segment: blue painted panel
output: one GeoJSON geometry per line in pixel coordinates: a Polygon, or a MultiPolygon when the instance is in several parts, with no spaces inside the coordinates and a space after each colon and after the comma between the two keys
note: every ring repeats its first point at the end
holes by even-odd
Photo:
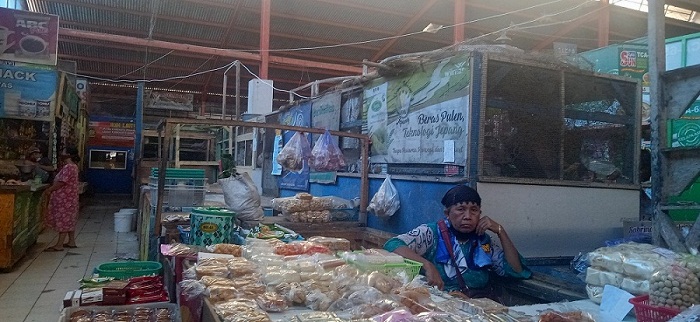
{"type": "MultiPolygon", "coordinates": [[[[133,147],[129,148],[123,147],[97,146],[91,145],[87,147],[86,158],[89,158],[89,151],[93,149],[104,150],[127,151],[127,164],[126,169],[122,170],[106,169],[95,169],[85,168],[85,177],[91,190],[96,193],[110,193],[127,194],[132,192],[133,186],[132,172],[134,164],[134,151],[133,147]]],[[[132,122],[135,120],[130,117],[117,117],[91,116],[89,121],[98,122],[132,122]]]]}
{"type": "MultiPolygon", "coordinates": [[[[397,234],[406,232],[421,224],[438,220],[444,216],[443,211],[444,207],[441,205],[440,201],[446,192],[456,184],[451,183],[421,182],[392,179],[393,183],[399,192],[401,207],[398,212],[387,220],[381,219],[371,214],[368,215],[368,227],[397,234]]],[[[338,177],[337,185],[310,184],[310,194],[317,196],[325,196],[332,195],[348,199],[358,198],[360,186],[360,178],[338,177]]],[[[381,185],[384,179],[370,179],[369,194],[370,198],[374,195],[381,185]]],[[[286,197],[295,195],[299,191],[285,190],[280,190],[280,196],[286,197]]]]}
{"type": "Polygon", "coordinates": [[[132,181],[133,158],[133,149],[109,147],[91,146],[87,148],[88,154],[91,149],[122,151],[127,151],[127,164],[126,169],[122,170],[104,169],[95,169],[85,168],[85,177],[92,192],[99,193],[109,193],[128,194],[132,192],[133,180],[132,181]]]}

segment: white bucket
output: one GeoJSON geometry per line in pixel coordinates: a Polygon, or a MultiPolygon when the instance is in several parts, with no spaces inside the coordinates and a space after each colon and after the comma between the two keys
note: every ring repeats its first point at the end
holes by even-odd
{"type": "Polygon", "coordinates": [[[138,210],[134,208],[123,208],[119,210],[119,213],[124,213],[131,214],[131,231],[132,231],[136,230],[137,226],[137,215],[138,210]]]}
{"type": "Polygon", "coordinates": [[[133,213],[122,212],[118,212],[114,214],[114,231],[117,232],[130,232],[131,230],[133,213]]]}

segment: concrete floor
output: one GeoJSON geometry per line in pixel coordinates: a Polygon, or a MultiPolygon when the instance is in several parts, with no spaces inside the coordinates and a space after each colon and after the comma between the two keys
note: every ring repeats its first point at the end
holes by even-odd
{"type": "Polygon", "coordinates": [[[111,261],[115,258],[138,258],[138,241],[135,233],[114,233],[114,213],[121,208],[132,208],[130,196],[122,195],[98,195],[89,198],[81,211],[76,230],[76,243],[79,248],[71,249],[66,248],[64,252],[42,252],[45,248],[54,243],[57,237],[56,233],[47,228],[39,235],[37,243],[31,247],[26,255],[7,272],[0,274],[0,313],[3,322],[45,322],[58,321],[63,298],[67,291],[77,289],[79,285],[78,280],[91,275],[95,267],[103,263],[111,261]]]}

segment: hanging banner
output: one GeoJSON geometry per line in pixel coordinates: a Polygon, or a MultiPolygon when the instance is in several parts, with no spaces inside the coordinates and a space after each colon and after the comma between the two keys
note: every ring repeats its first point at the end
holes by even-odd
{"type": "MultiPolygon", "coordinates": [[[[280,178],[279,179],[279,187],[284,189],[308,191],[309,187],[309,167],[307,162],[305,160],[303,167],[300,171],[291,171],[284,169],[280,178]]],[[[303,127],[311,127],[311,102],[306,102],[298,105],[279,115],[279,124],[303,127]]],[[[285,144],[289,141],[294,134],[294,131],[284,131],[283,136],[285,144]]]]}
{"type": "MultiPolygon", "coordinates": [[[[362,120],[361,116],[363,100],[363,90],[361,89],[350,92],[343,93],[341,97],[341,109],[340,116],[341,118],[340,129],[351,132],[360,133],[362,126],[362,120]]],[[[341,137],[339,145],[341,149],[359,149],[360,145],[359,139],[346,137],[341,137]]]]}
{"type": "Polygon", "coordinates": [[[193,111],[194,109],[193,104],[194,98],[193,94],[185,93],[161,91],[145,90],[144,93],[144,107],[148,108],[185,111],[193,111]]]}
{"type": "Polygon", "coordinates": [[[272,163],[272,169],[271,174],[274,175],[281,175],[282,173],[282,167],[277,161],[277,157],[279,153],[283,146],[283,139],[281,134],[281,130],[276,130],[276,134],[274,140],[273,146],[272,163]]]}
{"type": "MultiPolygon", "coordinates": [[[[312,127],[317,128],[338,131],[340,122],[341,96],[339,92],[335,92],[323,96],[313,101],[311,109],[312,121],[312,127]]],[[[310,182],[325,183],[325,184],[334,183],[336,178],[335,171],[331,172],[319,172],[313,171],[310,175],[310,182]]],[[[312,134],[312,149],[313,146],[321,135],[322,134],[312,134]]],[[[331,137],[337,146],[338,144],[339,138],[335,136],[331,137]]]]}
{"type": "MultiPolygon", "coordinates": [[[[341,97],[340,93],[336,92],[322,96],[312,102],[311,111],[312,127],[317,128],[337,131],[339,128],[340,119],[341,97]]],[[[316,142],[320,134],[312,134],[312,142],[316,142]]],[[[333,138],[337,144],[338,140],[337,136],[333,138]]]]}
{"type": "Polygon", "coordinates": [[[91,146],[119,147],[134,147],[135,131],[135,124],[130,122],[111,122],[89,121],[88,140],[88,145],[91,146]]]}
{"type": "Polygon", "coordinates": [[[470,79],[470,69],[467,56],[454,56],[429,64],[405,77],[388,79],[379,79],[369,84],[364,91],[363,111],[366,122],[363,132],[369,134],[372,140],[371,159],[373,163],[409,163],[466,165],[467,142],[469,106],[468,87],[470,79]],[[445,140],[454,142],[449,144],[444,144],[445,140]]]}
{"type": "Polygon", "coordinates": [[[5,64],[0,64],[0,117],[49,121],[51,118],[51,112],[55,110],[56,106],[56,95],[58,74],[53,67],[44,67],[36,65],[32,65],[16,64],[12,62],[2,62],[5,64]]]}
{"type": "Polygon", "coordinates": [[[377,86],[366,89],[364,93],[364,102],[366,117],[366,133],[370,134],[371,144],[371,157],[383,160],[387,158],[389,140],[390,140],[387,129],[387,107],[386,100],[388,83],[384,83],[377,86]]]}
{"type": "Polygon", "coordinates": [[[340,113],[341,121],[340,129],[346,129],[354,127],[361,126],[361,117],[363,91],[355,91],[342,94],[342,104],[340,113]]]}
{"type": "Polygon", "coordinates": [[[58,34],[59,18],[55,15],[50,15],[26,11],[0,8],[0,59],[37,64],[48,65],[57,65],[57,60],[58,34]]]}
{"type": "Polygon", "coordinates": [[[88,87],[88,83],[87,79],[81,78],[80,78],[76,80],[76,92],[81,101],[86,102],[88,101],[88,94],[89,92],[88,87]]]}

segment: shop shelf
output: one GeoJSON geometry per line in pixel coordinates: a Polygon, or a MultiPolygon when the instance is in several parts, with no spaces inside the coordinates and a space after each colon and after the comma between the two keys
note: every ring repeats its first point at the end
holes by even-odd
{"type": "Polygon", "coordinates": [[[158,262],[148,261],[127,261],[123,262],[114,262],[104,263],[98,266],[96,270],[100,277],[113,277],[117,279],[127,279],[133,277],[153,275],[159,275],[162,270],[162,264],[158,262]]]}

